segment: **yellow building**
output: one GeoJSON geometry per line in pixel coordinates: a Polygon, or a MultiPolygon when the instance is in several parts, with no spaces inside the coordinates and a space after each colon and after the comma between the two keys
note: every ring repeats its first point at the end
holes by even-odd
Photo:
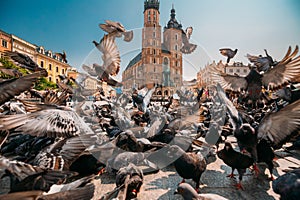
{"type": "Polygon", "coordinates": [[[1,30],[0,31],[0,58],[2,57],[4,52],[7,51],[11,51],[12,49],[12,40],[11,35],[1,30]]]}
{"type": "Polygon", "coordinates": [[[47,70],[48,74],[48,80],[55,83],[59,82],[60,80],[58,76],[59,75],[66,75],[67,77],[67,72],[71,67],[71,66],[64,62],[60,55],[52,52],[53,51],[49,50],[46,51],[43,46],[41,46],[36,49],[36,61],[39,66],[44,68],[47,70]]]}
{"type": "Polygon", "coordinates": [[[38,46],[31,43],[15,35],[6,33],[6,32],[0,30],[0,58],[5,51],[19,52],[27,55],[41,67],[45,68],[48,73],[47,79],[52,82],[57,83],[59,79],[58,75],[66,75],[67,77],[67,72],[70,72],[74,78],[78,77],[74,71],[74,73],[70,71],[71,66],[65,62],[62,58],[60,54],[54,53],[50,50],[45,50],[43,46],[38,46]]]}

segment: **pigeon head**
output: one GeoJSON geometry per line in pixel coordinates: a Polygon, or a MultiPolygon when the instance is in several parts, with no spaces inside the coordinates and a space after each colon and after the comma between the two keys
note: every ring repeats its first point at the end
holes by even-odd
{"type": "Polygon", "coordinates": [[[185,199],[183,200],[194,199],[198,199],[198,195],[197,193],[192,186],[186,183],[183,183],[179,184],[179,185],[177,189],[174,193],[174,194],[178,194],[183,195],[181,196],[185,199]]]}
{"type": "Polygon", "coordinates": [[[255,130],[250,124],[246,123],[242,125],[240,129],[241,134],[247,135],[251,134],[255,134],[255,130]]]}

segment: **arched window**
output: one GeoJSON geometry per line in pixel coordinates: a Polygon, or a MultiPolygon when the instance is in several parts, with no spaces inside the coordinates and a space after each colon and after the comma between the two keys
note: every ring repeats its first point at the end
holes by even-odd
{"type": "Polygon", "coordinates": [[[179,50],[178,49],[178,45],[176,43],[174,47],[175,51],[179,50]]]}
{"type": "Polygon", "coordinates": [[[153,58],[153,63],[156,64],[156,60],[157,59],[153,58]]]}
{"type": "Polygon", "coordinates": [[[175,39],[177,42],[178,38],[178,34],[175,34],[175,39]]]}

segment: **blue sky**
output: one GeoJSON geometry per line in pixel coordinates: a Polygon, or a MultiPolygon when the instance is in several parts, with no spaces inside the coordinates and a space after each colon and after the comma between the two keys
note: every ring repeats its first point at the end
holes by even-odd
{"type": "MultiPolygon", "coordinates": [[[[273,56],[276,60],[280,60],[286,52],[289,45],[293,47],[300,44],[300,1],[293,0],[197,0],[160,0],[161,25],[164,26],[169,19],[170,11],[173,2],[176,10],[176,18],[182,23],[184,27],[193,26],[194,30],[192,37],[192,41],[198,44],[198,51],[193,55],[185,56],[185,60],[193,65],[193,69],[185,68],[187,77],[191,76],[208,62],[221,60],[226,61],[225,57],[220,55],[218,49],[222,47],[228,47],[240,49],[233,61],[248,62],[244,55],[248,53],[256,55],[263,54],[263,48],[268,49],[269,54],[273,56]]],[[[69,0],[62,1],[54,0],[50,1],[30,0],[2,0],[0,8],[0,29],[18,36],[32,43],[43,46],[56,52],[67,51],[69,63],[75,67],[79,67],[94,48],[91,40],[98,40],[104,35],[103,31],[98,28],[98,24],[104,22],[104,20],[109,19],[121,22],[128,29],[137,29],[143,26],[143,0],[69,0]]],[[[128,63],[128,56],[122,62],[122,70],[128,63]]]]}

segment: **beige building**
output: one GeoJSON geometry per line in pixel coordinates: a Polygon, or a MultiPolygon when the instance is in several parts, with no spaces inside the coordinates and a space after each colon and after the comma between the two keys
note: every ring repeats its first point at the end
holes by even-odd
{"type": "Polygon", "coordinates": [[[12,40],[11,35],[1,30],[0,31],[0,58],[2,57],[4,52],[7,51],[11,51],[12,49],[12,40]]]}
{"type": "Polygon", "coordinates": [[[61,80],[59,79],[58,75],[67,75],[67,71],[71,68],[71,66],[64,62],[60,55],[52,52],[53,51],[49,50],[46,51],[43,46],[39,46],[41,47],[36,48],[36,56],[35,54],[37,64],[41,67],[45,68],[47,70],[48,74],[48,81],[56,83],[61,80]]]}
{"type": "Polygon", "coordinates": [[[182,25],[176,20],[175,8],[171,9],[170,19],[167,24],[163,29],[163,34],[161,28],[160,21],[159,0],[144,0],[144,26],[142,32],[142,51],[131,60],[122,74],[123,91],[131,90],[133,87],[138,88],[147,85],[160,85],[156,92],[157,96],[162,94],[167,96],[171,95],[175,92],[176,88],[182,86],[182,54],[180,50],[182,46],[182,25]]]}
{"type": "Polygon", "coordinates": [[[216,68],[221,71],[227,74],[234,75],[242,76],[243,77],[247,76],[250,71],[250,64],[248,65],[247,66],[240,62],[234,62],[233,64],[229,65],[224,64],[221,60],[217,64],[214,60],[211,64],[208,64],[197,73],[197,83],[198,87],[207,87],[211,85],[216,85],[214,84],[216,83],[212,82],[211,73],[212,68],[216,68]]]}
{"type": "MultiPolygon", "coordinates": [[[[0,37],[1,41],[0,48],[0,58],[5,51],[19,52],[27,55],[35,62],[41,67],[45,68],[48,73],[47,79],[52,82],[57,83],[59,79],[58,75],[67,75],[68,69],[71,69],[71,66],[63,61],[60,54],[55,53],[50,50],[45,50],[43,46],[38,46],[31,43],[15,35],[6,33],[0,30],[0,37]]],[[[77,75],[72,75],[75,76],[77,75]]]]}

